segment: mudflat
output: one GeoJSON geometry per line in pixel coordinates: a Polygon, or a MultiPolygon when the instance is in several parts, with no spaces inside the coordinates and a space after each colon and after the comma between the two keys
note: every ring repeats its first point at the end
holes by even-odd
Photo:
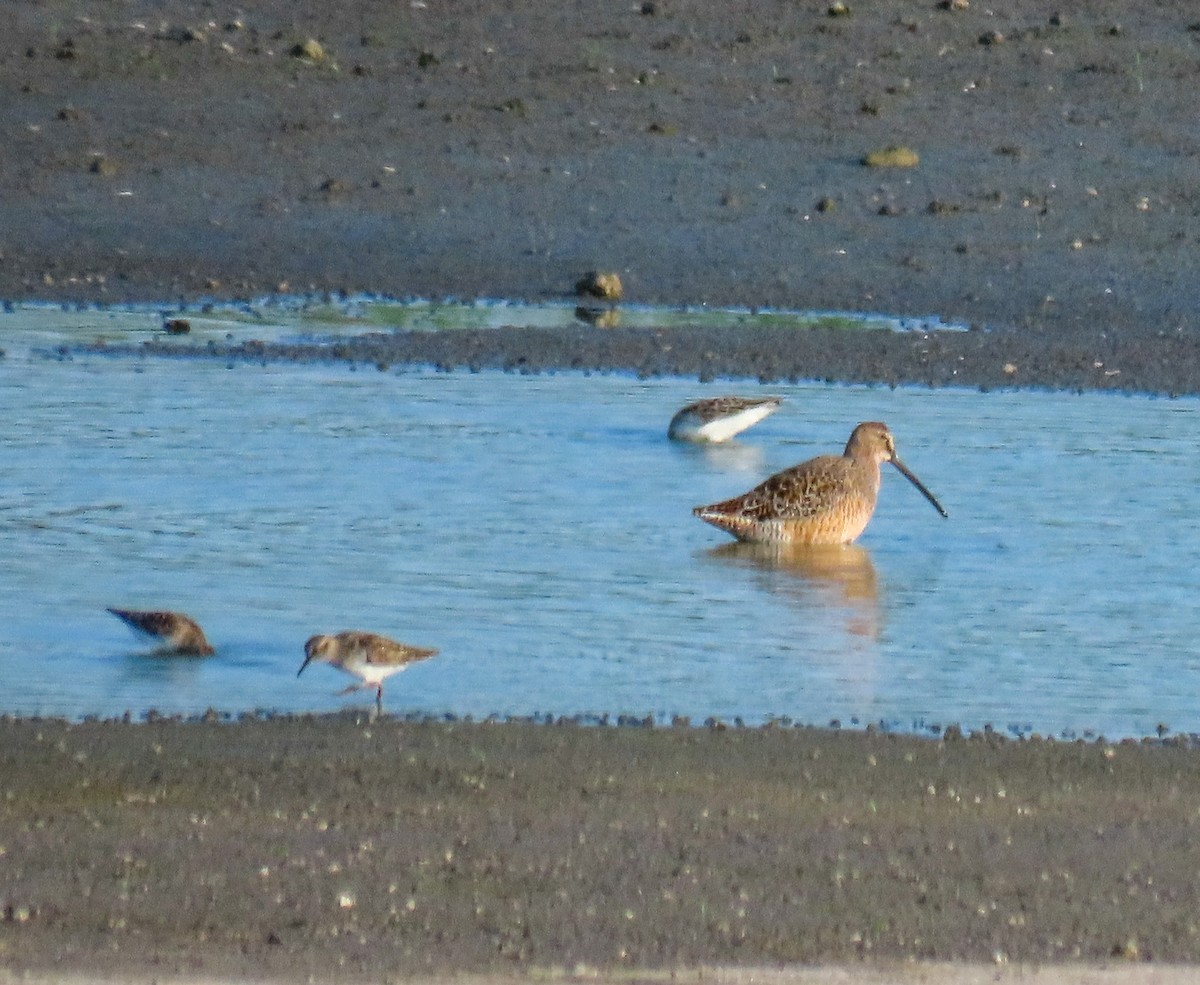
{"type": "MultiPolygon", "coordinates": [[[[879,331],[848,340],[823,334],[757,342],[758,359],[737,354],[736,340],[720,337],[707,371],[755,376],[1200,392],[1197,321],[1200,154],[1193,99],[1200,22],[1187,0],[1150,5],[1013,2],[995,10],[980,2],[760,3],[654,0],[613,5],[467,2],[267,2],[248,9],[176,2],[96,5],[67,0],[14,6],[0,44],[0,126],[5,136],[0,182],[0,298],[116,302],[366,291],[401,297],[561,299],[588,268],[619,272],[630,301],[868,311],[960,322],[978,331],[885,340],[879,331]]],[[[697,359],[657,363],[658,369],[692,372],[697,359]]],[[[615,368],[629,368],[618,336],[613,344],[615,368]]],[[[678,332],[670,352],[693,344],[678,332]]]]}
{"type": "MultiPolygon", "coordinates": [[[[926,2],[756,3],[666,0],[617,4],[269,0],[252,6],[62,0],[9,5],[0,51],[0,298],[17,301],[196,303],[277,294],[373,292],[399,297],[561,299],[587,269],[619,272],[629,301],[871,311],[965,323],[966,332],[520,331],[388,339],[388,353],[348,349],[345,358],[758,377],[1200,393],[1196,298],[1200,157],[1193,84],[1200,71],[1200,22],[1191,4],[926,2]]],[[[936,740],[808,729],[720,730],[365,721],[342,716],[217,723],[0,722],[0,978],[428,980],[474,975],[626,980],[669,976],[702,981],[1177,981],[1197,959],[1197,753],[1185,744],[1006,742],[993,735],[936,740]]]]}
{"type": "Polygon", "coordinates": [[[9,968],[105,974],[374,981],[466,974],[621,978],[708,967],[784,968],[817,965],[922,969],[910,962],[972,962],[1002,969],[1047,963],[1114,963],[1126,969],[1200,959],[1196,872],[1200,871],[1200,776],[1194,749],[1156,743],[1061,742],[948,732],[942,740],[804,728],[586,727],[575,724],[370,721],[348,715],[216,722],[0,722],[0,862],[4,870],[0,955],[9,968]]]}

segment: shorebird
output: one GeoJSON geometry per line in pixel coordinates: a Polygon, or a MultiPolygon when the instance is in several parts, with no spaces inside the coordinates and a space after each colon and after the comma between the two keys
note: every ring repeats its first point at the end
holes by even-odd
{"type": "Polygon", "coordinates": [[[684,407],[673,416],[668,427],[668,437],[673,440],[715,443],[724,442],[770,415],[781,405],[782,399],[778,397],[748,398],[733,396],[721,396],[697,401],[684,407]]]}
{"type": "Polygon", "coordinates": [[[143,611],[108,608],[107,611],[118,617],[139,633],[156,639],[159,643],[159,652],[199,656],[210,655],[215,652],[198,624],[185,614],[169,611],[143,611]]]}
{"type": "Polygon", "coordinates": [[[358,631],[346,631],[331,635],[314,635],[305,643],[305,659],[296,677],[312,662],[325,662],[360,679],[360,683],[348,687],[338,694],[342,695],[372,687],[376,689],[376,710],[381,713],[383,682],[387,677],[402,671],[410,664],[436,655],[438,650],[407,645],[373,633],[358,631]]]}
{"type": "Polygon", "coordinates": [[[694,515],[744,541],[801,544],[849,544],[863,533],[874,512],[881,480],[880,463],[891,462],[922,493],[944,518],[949,515],[934,496],[896,455],[893,436],[883,422],[860,423],[851,434],[842,456],[819,456],[778,473],[739,497],[693,509],[694,515]]]}

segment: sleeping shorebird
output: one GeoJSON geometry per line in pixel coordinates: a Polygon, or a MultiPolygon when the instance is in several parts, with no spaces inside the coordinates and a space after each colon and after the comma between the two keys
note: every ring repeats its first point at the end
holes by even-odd
{"type": "Polygon", "coordinates": [[[685,406],[674,415],[668,427],[668,437],[673,440],[716,443],[726,441],[773,413],[783,403],[780,397],[746,398],[734,396],[724,396],[715,398],[704,399],[685,406]]]}
{"type": "Polygon", "coordinates": [[[382,692],[384,679],[405,669],[410,664],[437,655],[437,650],[406,645],[377,634],[359,631],[345,631],[334,635],[314,635],[305,643],[305,659],[296,677],[313,661],[324,662],[359,678],[361,683],[347,687],[338,694],[343,695],[371,687],[376,689],[376,711],[382,713],[382,692]]]}
{"type": "Polygon", "coordinates": [[[694,508],[693,514],[744,541],[823,545],[851,543],[865,530],[875,509],[881,479],[880,464],[890,461],[929,501],[943,517],[949,516],[934,496],[897,457],[892,434],[882,422],[859,423],[850,436],[842,456],[822,455],[778,473],[743,495],[722,502],[694,508]]]}
{"type": "Polygon", "coordinates": [[[181,613],[169,611],[142,611],[107,608],[109,612],[121,619],[136,631],[159,641],[159,652],[199,656],[210,655],[216,652],[207,640],[200,626],[188,616],[181,613]]]}

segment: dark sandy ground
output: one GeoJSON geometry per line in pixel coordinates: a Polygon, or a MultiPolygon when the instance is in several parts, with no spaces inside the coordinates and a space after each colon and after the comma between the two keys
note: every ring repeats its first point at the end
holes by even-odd
{"type": "MultiPolygon", "coordinates": [[[[0,45],[0,299],[172,303],[358,290],[397,296],[563,298],[587,268],[618,271],[632,301],[878,311],[969,322],[976,330],[952,335],[811,332],[503,332],[388,339],[388,350],[347,350],[348,358],[541,368],[572,366],[695,374],[1200,393],[1198,272],[1200,15],[1188,1],[997,4],[851,0],[845,17],[824,2],[688,0],[619,3],[270,1],[244,8],[218,3],[31,1],[7,5],[0,45]],[[915,169],[865,167],[863,155],[895,143],[918,152],[915,169]]],[[[219,724],[0,723],[0,975],[391,980],[462,974],[740,980],[694,969],[847,965],[861,981],[1037,980],[1030,963],[1110,962],[1070,980],[1129,980],[1132,970],[1200,960],[1200,761],[1192,748],[931,740],[809,730],[583,729],[569,726],[365,724],[338,718],[219,724]],[[993,971],[924,961],[1006,962],[993,971]]]]}
{"type": "MultiPolygon", "coordinates": [[[[268,2],[245,9],[218,3],[63,2],[13,4],[0,45],[0,299],[159,300],[361,290],[396,296],[562,298],[589,267],[620,272],[630,299],[647,302],[864,310],[945,318],[989,330],[928,345],[863,341],[860,359],[816,335],[779,375],[1028,386],[1115,387],[1170,393],[1199,393],[1200,155],[1194,96],[1200,65],[1200,16],[1186,0],[1149,5],[1109,2],[954,4],[875,0],[833,17],[826,2],[671,0],[614,4],[514,2],[268,2]],[[920,156],[916,168],[867,168],[864,155],[890,145],[908,146],[920,156]]],[[[762,341],[769,365],[791,352],[788,341],[762,341]]],[[[759,376],[755,363],[736,362],[727,371],[759,376]]]]}
{"type": "Polygon", "coordinates": [[[1092,744],[950,736],[943,740],[780,727],[758,729],[591,727],[565,724],[368,722],[346,717],[215,722],[119,724],[0,721],[1,958],[9,968],[214,977],[392,981],[458,973],[585,977],[705,966],[902,965],[908,959],[994,964],[1196,962],[1200,957],[1200,777],[1194,750],[1146,743],[1092,744]]]}

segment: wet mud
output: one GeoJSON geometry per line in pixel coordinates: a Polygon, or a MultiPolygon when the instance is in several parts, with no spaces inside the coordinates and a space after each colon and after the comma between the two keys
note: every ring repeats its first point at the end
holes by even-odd
{"type": "MultiPolygon", "coordinates": [[[[813,358],[789,359],[790,341],[757,340],[761,361],[735,364],[736,374],[957,382],[1197,392],[1198,163],[1192,95],[1200,36],[1190,4],[965,4],[728,4],[667,0],[595,10],[590,4],[461,3],[451,13],[426,3],[262,4],[249,11],[173,3],[18,5],[0,47],[0,123],[6,135],[0,179],[0,298],[98,302],[172,302],[361,290],[402,297],[562,299],[589,269],[619,273],[627,301],[870,311],[967,323],[981,330],[969,339],[908,346],[864,340],[862,348],[820,334],[804,341],[813,358]]],[[[691,373],[695,358],[662,366],[691,373]]]]}
{"type": "Polygon", "coordinates": [[[68,723],[6,720],[0,724],[0,812],[4,873],[0,950],[7,965],[31,969],[152,970],[161,975],[396,980],[431,974],[584,974],[614,970],[902,961],[1190,963],[1200,958],[1196,918],[1200,781],[1193,749],[1153,743],[1006,741],[994,733],[934,739],[801,728],[585,727],[573,724],[405,722],[348,715],[220,722],[68,723]]]}

